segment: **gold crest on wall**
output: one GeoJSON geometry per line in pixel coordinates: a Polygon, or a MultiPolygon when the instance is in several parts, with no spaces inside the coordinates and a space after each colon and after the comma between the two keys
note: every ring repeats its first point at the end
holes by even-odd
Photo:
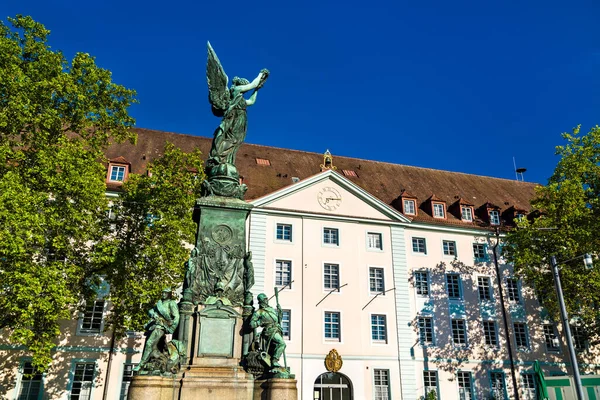
{"type": "Polygon", "coordinates": [[[335,373],[340,370],[343,364],[343,362],[342,358],[339,354],[336,349],[332,349],[328,354],[325,359],[325,366],[328,371],[331,372],[335,373]]]}

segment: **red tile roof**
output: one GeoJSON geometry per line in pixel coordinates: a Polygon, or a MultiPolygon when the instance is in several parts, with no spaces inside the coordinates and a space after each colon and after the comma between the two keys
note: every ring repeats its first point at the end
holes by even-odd
{"type": "MultiPolygon", "coordinates": [[[[474,223],[460,221],[460,216],[449,213],[446,220],[434,219],[427,210],[424,203],[435,193],[435,198],[450,204],[455,203],[457,196],[466,204],[473,204],[476,209],[487,203],[505,205],[499,209],[503,211],[511,207],[521,210],[530,210],[529,200],[534,196],[534,188],[538,185],[533,183],[417,167],[339,156],[334,154],[335,165],[341,170],[350,170],[357,171],[359,177],[351,180],[356,184],[387,204],[395,206],[400,199],[401,193],[415,197],[420,210],[414,221],[425,222],[434,224],[468,226],[487,226],[485,220],[486,216],[479,217],[476,212],[474,223]]],[[[251,200],[265,195],[286,186],[293,184],[291,177],[306,178],[320,172],[323,154],[244,143],[238,152],[237,157],[238,170],[248,188],[246,199],[251,200]],[[268,168],[256,163],[256,159],[268,159],[272,167],[268,168]]],[[[122,156],[131,163],[131,172],[136,173],[145,173],[147,165],[152,159],[161,154],[167,140],[186,152],[198,147],[205,155],[209,152],[212,138],[202,137],[136,128],[138,139],[136,146],[129,143],[111,146],[107,151],[107,158],[112,159],[122,156]]]]}

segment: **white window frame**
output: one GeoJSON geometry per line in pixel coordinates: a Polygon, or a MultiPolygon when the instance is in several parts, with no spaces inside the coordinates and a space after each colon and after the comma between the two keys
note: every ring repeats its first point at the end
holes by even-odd
{"type": "Polygon", "coordinates": [[[431,296],[430,274],[431,273],[427,270],[418,270],[413,272],[414,279],[415,285],[415,293],[417,297],[428,298],[431,296]],[[425,274],[425,282],[427,293],[428,294],[425,294],[419,293],[419,289],[420,285],[417,283],[422,281],[417,281],[417,274],[425,274]]]}
{"type": "Polygon", "coordinates": [[[517,350],[524,351],[529,351],[531,343],[530,342],[529,333],[527,323],[520,321],[514,321],[512,326],[513,330],[513,334],[515,339],[515,346],[517,350]],[[524,340],[526,342],[523,344],[518,343],[524,340]],[[517,332],[517,326],[519,326],[519,332],[517,332]]]}
{"type": "Polygon", "coordinates": [[[558,336],[557,330],[555,325],[551,323],[543,323],[542,327],[546,349],[546,351],[555,353],[560,352],[560,342],[558,336]],[[548,327],[552,332],[548,333],[547,330],[548,327]],[[549,345],[550,342],[550,347],[549,345]]]}
{"type": "Polygon", "coordinates": [[[488,319],[490,320],[483,320],[482,322],[483,340],[484,338],[483,345],[492,348],[498,348],[499,346],[499,342],[498,329],[497,322],[494,320],[488,319]],[[487,341],[488,336],[492,337],[488,333],[486,329],[486,326],[492,326],[493,328],[493,336],[495,344],[488,344],[487,341]]]}
{"type": "Polygon", "coordinates": [[[119,400],[126,400],[128,397],[128,390],[130,385],[131,379],[133,376],[133,368],[138,365],[138,363],[125,362],[122,363],[121,376],[121,383],[119,387],[119,400]],[[131,366],[131,375],[126,376],[125,373],[128,366],[131,366]]]}
{"type": "Polygon", "coordinates": [[[333,292],[333,294],[342,292],[342,289],[340,288],[341,284],[341,264],[338,262],[323,262],[322,265],[322,287],[324,292],[330,292],[331,290],[338,289],[333,292]],[[337,288],[331,287],[327,287],[325,284],[325,273],[326,265],[335,266],[337,266],[337,272],[338,286],[337,288]]]}
{"type": "Polygon", "coordinates": [[[98,369],[97,360],[85,359],[72,359],[69,381],[68,386],[68,398],[71,399],[73,395],[73,387],[75,383],[75,376],[76,372],[77,364],[94,364],[93,376],[91,381],[84,380],[80,382],[90,382],[89,391],[89,397],[86,399],[81,397],[77,400],[88,400],[93,399],[95,385],[94,385],[96,377],[98,373],[98,369]]]}
{"type": "Polygon", "coordinates": [[[485,262],[486,259],[487,261],[488,256],[487,252],[487,248],[486,244],[482,243],[473,243],[472,245],[473,251],[473,257],[476,263],[477,262],[485,262]],[[477,257],[476,251],[475,250],[475,246],[479,246],[483,247],[483,257],[477,257]]]}
{"type": "Polygon", "coordinates": [[[429,392],[435,390],[436,395],[436,398],[439,398],[439,374],[437,370],[423,370],[423,375],[422,373],[423,381],[423,389],[425,397],[429,392]],[[428,376],[429,374],[433,374],[435,377],[435,386],[431,386],[427,385],[426,384],[425,376],[427,372],[428,376]],[[433,388],[435,389],[430,389],[433,388]]]}
{"type": "Polygon", "coordinates": [[[463,299],[462,280],[460,274],[456,273],[446,273],[445,276],[446,293],[448,297],[449,301],[462,301],[463,299]],[[458,297],[450,297],[450,288],[448,280],[449,275],[450,276],[456,276],[457,278],[458,293],[458,297]]]}
{"type": "Polygon", "coordinates": [[[517,304],[521,304],[523,300],[521,290],[521,283],[519,278],[506,278],[506,285],[507,297],[509,301],[517,304]],[[516,301],[514,298],[516,293],[516,301]],[[514,282],[514,286],[511,284],[514,282]]]}
{"type": "Polygon", "coordinates": [[[461,220],[467,222],[472,222],[473,220],[473,208],[470,206],[461,205],[461,220]],[[464,212],[467,211],[469,212],[464,212]]]}
{"type": "Polygon", "coordinates": [[[118,165],[112,164],[109,173],[109,181],[112,182],[123,182],[125,181],[127,176],[126,169],[127,167],[122,165],[118,165]],[[122,179],[120,180],[118,179],[119,173],[122,168],[122,179]],[[116,174],[116,179],[113,179],[113,171],[117,171],[116,174]]]}
{"type": "Polygon", "coordinates": [[[288,308],[284,308],[283,310],[282,308],[282,336],[285,341],[290,342],[291,340],[291,331],[292,327],[291,322],[292,310],[288,308]],[[285,335],[285,331],[283,329],[284,324],[284,320],[283,316],[284,316],[286,312],[287,312],[289,316],[288,323],[288,335],[285,335]]]}
{"type": "Polygon", "coordinates": [[[369,290],[370,294],[375,295],[379,293],[381,293],[381,295],[385,295],[384,293],[386,289],[385,268],[377,266],[369,266],[369,290]],[[382,274],[381,279],[380,279],[382,283],[383,289],[382,291],[373,291],[371,285],[371,279],[375,279],[376,284],[379,280],[378,276],[373,278],[371,277],[371,273],[372,269],[373,271],[380,270],[382,274]]]}
{"type": "MultiPolygon", "coordinates": [[[[372,344],[388,344],[389,337],[388,334],[388,326],[387,322],[388,322],[387,314],[381,313],[371,313],[370,316],[370,335],[372,344]],[[383,317],[384,339],[374,338],[373,335],[373,327],[374,329],[373,320],[374,317],[383,317]]],[[[377,326],[380,326],[379,321],[377,321],[377,326]]]]}
{"type": "Polygon", "coordinates": [[[458,370],[456,374],[456,378],[457,382],[459,398],[461,400],[474,400],[474,386],[473,375],[471,371],[458,370]],[[461,386],[462,382],[466,382],[464,381],[468,382],[468,388],[461,386]],[[462,373],[462,378],[460,377],[462,373]],[[464,378],[466,374],[466,379],[464,378]]]}
{"type": "MultiPolygon", "coordinates": [[[[15,395],[15,399],[20,399],[24,393],[22,393],[25,383],[28,383],[27,396],[22,398],[29,398],[29,393],[31,390],[31,382],[38,382],[32,378],[37,377],[37,374],[30,378],[25,378],[25,369],[27,364],[30,364],[32,371],[36,371],[31,364],[32,359],[28,357],[20,359],[18,370],[18,375],[16,384],[15,395]]],[[[40,377],[39,382],[39,390],[38,394],[37,399],[45,398],[44,394],[45,384],[45,373],[39,373],[40,377]]]]}
{"type": "Polygon", "coordinates": [[[427,255],[427,242],[426,238],[422,237],[411,237],[411,242],[412,254],[415,255],[423,255],[423,256],[427,255]],[[415,251],[415,240],[419,241],[420,240],[424,241],[423,242],[423,252],[419,251],[415,251]]]}
{"type": "Polygon", "coordinates": [[[281,271],[281,275],[282,281],[280,285],[278,282],[278,272],[277,268],[279,267],[277,265],[280,261],[281,263],[285,262],[289,263],[289,283],[286,287],[291,290],[294,286],[292,282],[293,282],[294,264],[291,259],[281,258],[275,258],[273,266],[273,270],[274,286],[280,288],[285,287],[286,283],[283,282],[284,272],[282,267],[281,271]]]}
{"type": "Polygon", "coordinates": [[[292,223],[281,222],[277,222],[275,225],[275,241],[278,243],[293,243],[294,237],[294,227],[292,223]],[[289,226],[289,239],[285,239],[285,228],[289,226]],[[280,225],[283,228],[282,233],[283,233],[282,238],[278,237],[279,233],[279,229],[280,225]]]}
{"type": "Polygon", "coordinates": [[[383,235],[381,232],[371,231],[366,231],[367,250],[371,251],[380,252],[384,251],[383,250],[383,235]],[[371,235],[377,235],[379,239],[379,246],[372,247],[371,235]]]}
{"type": "Polygon", "coordinates": [[[581,324],[577,319],[572,319],[570,323],[570,329],[572,334],[573,346],[577,352],[582,352],[586,351],[589,347],[589,342],[587,338],[587,334],[584,328],[581,324]]]}
{"type": "Polygon", "coordinates": [[[386,368],[373,368],[373,386],[374,390],[373,397],[374,400],[391,400],[391,387],[390,370],[386,368]],[[384,372],[386,377],[377,376],[378,373],[383,373],[384,372]],[[387,382],[383,382],[384,378],[387,382]]]}
{"type": "Polygon", "coordinates": [[[478,298],[480,302],[489,302],[494,300],[493,286],[491,277],[486,275],[477,275],[477,286],[478,298]],[[482,298],[482,288],[484,288],[487,294],[488,298],[482,298]],[[481,280],[487,281],[487,285],[482,285],[480,281],[481,280]]]}
{"type": "Polygon", "coordinates": [[[323,324],[323,343],[342,343],[342,320],[341,314],[342,315],[341,311],[337,310],[324,310],[323,313],[323,320],[322,318],[323,324]],[[325,319],[328,314],[338,314],[338,323],[337,321],[338,329],[338,338],[326,338],[326,325],[327,323],[325,319]]]}
{"type": "MultiPolygon", "coordinates": [[[[468,333],[467,335],[468,330],[466,318],[462,317],[463,318],[451,318],[451,325],[450,323],[451,331],[451,335],[452,339],[451,340],[454,347],[466,348],[469,344],[468,339],[468,333]],[[455,340],[455,321],[457,326],[461,325],[460,322],[462,322],[462,336],[464,337],[464,343],[457,343],[455,340]]],[[[459,330],[458,335],[460,337],[461,333],[459,330]]]]}
{"type": "Polygon", "coordinates": [[[501,225],[500,224],[500,212],[497,210],[489,210],[489,215],[490,225],[497,226],[501,225]]]}
{"type": "Polygon", "coordinates": [[[535,381],[534,372],[521,372],[521,380],[523,392],[523,400],[537,400],[537,385],[535,381]]]}
{"type": "Polygon", "coordinates": [[[413,199],[404,199],[403,202],[403,208],[404,214],[409,215],[416,215],[416,201],[413,199]],[[410,211],[408,210],[407,203],[413,204],[412,205],[412,210],[410,211]]]}
{"type": "Polygon", "coordinates": [[[328,226],[324,226],[322,229],[322,245],[328,247],[340,247],[340,229],[338,228],[328,226]],[[326,235],[325,231],[328,230],[336,231],[337,240],[336,243],[334,243],[326,242],[326,235]]]}
{"type": "Polygon", "coordinates": [[[455,240],[448,240],[442,239],[442,253],[444,257],[449,257],[456,258],[458,254],[457,248],[457,244],[455,240]],[[454,254],[449,254],[451,253],[451,249],[452,245],[453,247],[454,254]]]}
{"type": "Polygon", "coordinates": [[[95,308],[96,302],[103,301],[102,316],[99,330],[83,328],[84,321],[87,310],[79,313],[79,319],[78,319],[76,335],[79,336],[104,336],[104,329],[106,318],[108,303],[104,298],[96,298],[94,301],[94,306],[95,308]]]}
{"type": "Polygon", "coordinates": [[[435,331],[434,320],[433,316],[429,315],[418,315],[417,320],[418,342],[422,347],[433,346],[435,345],[435,331]],[[423,340],[423,338],[427,336],[428,328],[430,331],[431,335],[431,341],[423,340]],[[423,327],[420,320],[422,319],[426,322],[427,321],[431,322],[429,327],[425,323],[423,327]],[[426,334],[424,335],[421,334],[421,329],[425,330],[423,331],[426,334]]]}
{"type": "Polygon", "coordinates": [[[439,219],[445,219],[446,217],[446,213],[445,206],[443,203],[437,202],[432,202],[433,217],[439,219]]]}

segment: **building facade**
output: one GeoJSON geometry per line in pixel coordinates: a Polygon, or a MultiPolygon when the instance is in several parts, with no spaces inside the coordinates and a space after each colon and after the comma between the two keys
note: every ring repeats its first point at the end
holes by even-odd
{"type": "MultiPolygon", "coordinates": [[[[286,361],[297,378],[300,399],[418,399],[433,391],[438,399],[464,399],[513,398],[516,389],[522,399],[535,398],[536,385],[532,365],[538,359],[546,375],[570,374],[568,356],[559,327],[549,319],[530,288],[524,285],[500,256],[502,232],[514,226],[514,220],[527,215],[535,184],[356,159],[244,144],[238,154],[238,167],[249,189],[246,198],[254,207],[247,222],[249,250],[253,253],[256,283],[253,292],[273,296],[278,287],[287,349],[286,361]],[[337,372],[331,372],[325,359],[339,354],[343,363],[337,372]]],[[[133,366],[140,360],[144,337],[138,333],[116,342],[111,355],[111,331],[104,332],[103,322],[110,306],[101,292],[97,301],[66,323],[54,353],[55,360],[48,374],[25,377],[30,370],[26,350],[0,342],[3,377],[0,381],[0,395],[7,398],[90,399],[124,399],[133,366]]],[[[108,153],[107,185],[111,195],[118,195],[118,187],[130,173],[145,173],[146,164],[161,151],[166,140],[187,151],[199,146],[207,155],[211,139],[138,129],[138,144],[114,146],[108,153]]],[[[596,349],[590,347],[575,326],[575,341],[580,353],[583,372],[594,375],[600,372],[596,349]]]]}

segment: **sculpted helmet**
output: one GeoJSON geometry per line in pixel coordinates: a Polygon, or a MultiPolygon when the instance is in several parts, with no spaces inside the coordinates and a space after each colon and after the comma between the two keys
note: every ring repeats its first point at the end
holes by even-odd
{"type": "Polygon", "coordinates": [[[263,293],[262,293],[257,296],[257,299],[259,302],[264,301],[268,301],[268,297],[263,293]]]}

